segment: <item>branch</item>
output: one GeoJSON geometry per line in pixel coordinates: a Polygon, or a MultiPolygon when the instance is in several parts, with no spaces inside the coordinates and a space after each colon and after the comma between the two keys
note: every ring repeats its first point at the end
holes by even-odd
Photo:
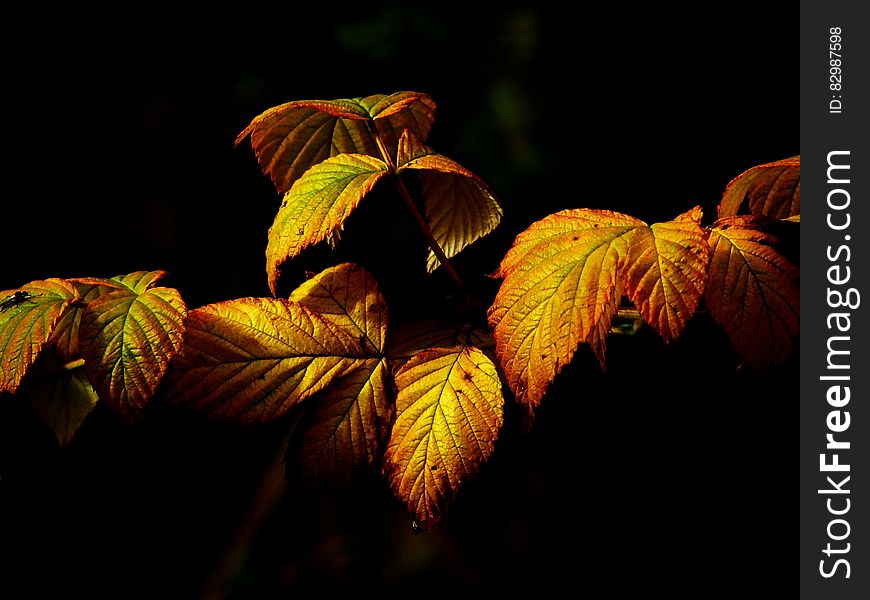
{"type": "Polygon", "coordinates": [[[372,123],[370,123],[371,130],[384,160],[393,174],[393,180],[399,193],[407,208],[411,213],[433,252],[445,269],[450,277],[458,288],[463,289],[464,283],[450,262],[443,250],[438,243],[424,218],[418,209],[410,193],[398,173],[394,162],[372,123]]]}

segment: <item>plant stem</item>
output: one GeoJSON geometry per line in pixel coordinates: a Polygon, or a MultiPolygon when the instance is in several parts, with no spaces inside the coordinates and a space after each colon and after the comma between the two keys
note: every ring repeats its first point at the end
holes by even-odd
{"type": "Polygon", "coordinates": [[[69,362],[62,365],[61,369],[66,371],[70,371],[74,370],[79,367],[83,366],[85,364],[85,360],[80,358],[69,362]]]}
{"type": "Polygon", "coordinates": [[[369,123],[372,134],[376,141],[382,156],[394,176],[393,180],[399,193],[407,208],[415,219],[429,246],[456,286],[460,289],[464,289],[464,283],[448,259],[416,205],[409,191],[398,173],[394,162],[387,150],[383,141],[378,134],[372,122],[369,123]]]}
{"type": "Polygon", "coordinates": [[[267,467],[258,486],[256,494],[247,512],[238,526],[220,561],[210,575],[203,588],[200,598],[204,600],[220,600],[228,596],[233,582],[245,565],[254,539],[259,529],[276,508],[287,487],[284,465],[284,457],[291,437],[295,429],[295,423],[282,440],[276,453],[267,467]]]}

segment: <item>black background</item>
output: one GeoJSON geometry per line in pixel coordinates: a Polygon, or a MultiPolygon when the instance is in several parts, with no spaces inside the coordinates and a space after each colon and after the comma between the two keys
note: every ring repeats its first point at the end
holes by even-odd
{"type": "MultiPolygon", "coordinates": [[[[726,182],[750,166],[799,153],[797,14],[790,9],[725,7],[689,18],[671,8],[616,6],[594,16],[518,4],[487,12],[385,4],[378,7],[221,15],[145,14],[100,25],[80,13],[21,24],[26,42],[6,48],[5,196],[0,221],[3,249],[0,290],[50,276],[108,276],[144,269],[166,269],[190,308],[234,297],[267,295],[263,250],[279,199],[245,143],[234,150],[234,136],[260,111],[291,99],[359,96],[407,89],[428,92],[439,105],[430,144],[491,183],[506,210],[498,231],[466,251],[456,266],[489,300],[495,288],[480,275],[493,270],[515,235],[537,219],[562,208],[589,207],[624,211],[648,221],[665,220],[701,203],[710,222],[726,182]]],[[[520,591],[567,584],[572,592],[603,584],[617,596],[629,589],[693,592],[695,579],[737,592],[757,580],[777,583],[770,559],[791,552],[787,442],[797,396],[796,355],[771,373],[741,371],[720,329],[698,317],[679,342],[666,349],[651,332],[612,340],[605,374],[585,349],[554,385],[530,434],[510,418],[495,457],[431,532],[415,535],[400,505],[375,475],[348,491],[315,491],[294,483],[257,538],[232,596],[268,598],[308,591],[357,591],[381,594],[520,591]]],[[[141,426],[131,427],[99,405],[68,448],[58,450],[52,434],[22,398],[2,397],[0,404],[0,535],[5,576],[25,576],[34,591],[46,586],[118,597],[195,597],[232,535],[287,424],[252,427],[210,422],[155,400],[141,426]]],[[[413,315],[448,316],[456,311],[445,275],[423,276],[425,254],[400,204],[388,191],[374,193],[351,219],[339,252],[311,252],[286,282],[288,290],[304,270],[354,258],[376,274],[397,321],[413,315]]]]}

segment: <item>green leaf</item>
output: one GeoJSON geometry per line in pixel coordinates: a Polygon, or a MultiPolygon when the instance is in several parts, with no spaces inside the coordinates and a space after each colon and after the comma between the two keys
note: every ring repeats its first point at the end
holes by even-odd
{"type": "Polygon", "coordinates": [[[29,283],[17,289],[0,292],[0,391],[16,392],[25,374],[49,340],[56,325],[70,305],[77,298],[77,291],[73,286],[60,279],[48,279],[29,283]]]}
{"type": "Polygon", "coordinates": [[[236,145],[250,134],[252,146],[264,173],[270,176],[279,192],[285,192],[312,166],[340,154],[363,154],[379,158],[381,154],[372,132],[373,127],[383,141],[389,156],[394,156],[401,133],[408,128],[424,141],[428,136],[434,119],[435,104],[428,95],[415,92],[398,92],[387,96],[380,94],[362,98],[335,100],[305,100],[290,102],[268,110],[256,118],[236,139],[236,145]]]}
{"type": "Polygon", "coordinates": [[[469,347],[450,349],[430,349],[417,354],[403,366],[395,378],[398,391],[396,403],[397,416],[384,457],[384,472],[395,495],[402,499],[420,527],[429,528],[438,520],[463,483],[474,476],[492,453],[503,422],[503,400],[500,381],[494,364],[479,350],[469,347]]]}
{"type": "Polygon", "coordinates": [[[164,272],[157,271],[116,278],[115,281],[124,281],[132,287],[102,295],[90,302],[82,314],[79,332],[80,345],[88,376],[101,397],[114,408],[127,416],[135,416],[154,394],[169,365],[169,361],[179,352],[182,341],[187,310],[179,293],[174,288],[152,287],[164,272]]]}
{"type": "Polygon", "coordinates": [[[67,445],[98,401],[98,397],[88,379],[83,366],[64,365],[57,353],[48,351],[41,354],[33,368],[29,373],[22,387],[34,406],[53,431],[61,446],[67,445]]]}
{"type": "Polygon", "coordinates": [[[772,247],[776,239],[761,229],[762,221],[754,217],[739,216],[719,219],[710,230],[709,243],[712,250],[709,268],[709,279],[705,296],[706,305],[711,315],[725,330],[738,354],[750,365],[756,368],[768,368],[776,365],[788,355],[800,324],[800,293],[796,283],[799,270],[772,247]]]}
{"type": "Polygon", "coordinates": [[[344,154],[329,159],[307,171],[286,194],[274,223],[269,231],[269,239],[266,252],[268,281],[272,293],[276,294],[281,265],[288,259],[297,255],[306,247],[321,241],[342,225],[344,221],[363,198],[388,171],[387,165],[381,160],[360,154],[344,154]]]}
{"type": "Polygon", "coordinates": [[[800,155],[790,158],[752,167],[731,181],[726,187],[718,209],[719,218],[737,215],[748,198],[748,213],[757,216],[765,216],[775,219],[784,219],[800,214],[800,155]]]}
{"type": "MultiPolygon", "coordinates": [[[[448,258],[452,258],[473,242],[489,233],[498,225],[503,214],[502,208],[485,182],[473,173],[447,157],[433,153],[417,141],[410,132],[406,132],[399,144],[398,171],[416,170],[421,180],[426,218],[434,237],[448,258]]],[[[430,249],[427,261],[427,270],[432,273],[441,263],[430,249]]]]}

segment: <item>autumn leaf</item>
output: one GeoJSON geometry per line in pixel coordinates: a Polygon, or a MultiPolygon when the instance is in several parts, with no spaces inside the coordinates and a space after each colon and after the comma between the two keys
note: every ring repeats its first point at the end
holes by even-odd
{"type": "Polygon", "coordinates": [[[339,378],[327,391],[308,401],[309,412],[303,418],[298,439],[293,442],[290,464],[297,464],[304,478],[336,486],[348,484],[363,469],[371,465],[379,455],[383,438],[390,419],[391,406],[387,393],[387,364],[385,359],[373,358],[362,362],[359,368],[349,374],[339,378]]]}
{"type": "Polygon", "coordinates": [[[571,360],[580,342],[592,343],[603,361],[604,342],[622,293],[623,279],[620,269],[628,250],[629,234],[646,224],[630,216],[603,210],[577,209],[559,212],[533,224],[518,236],[494,276],[505,278],[488,315],[497,342],[496,351],[509,385],[521,403],[527,405],[530,413],[540,402],[552,380],[571,360]]]}
{"type": "Polygon", "coordinates": [[[0,292],[0,391],[16,392],[25,374],[49,340],[56,325],[70,305],[77,297],[77,291],[73,286],[60,279],[48,279],[29,283],[17,289],[0,292]]]}
{"type": "Polygon", "coordinates": [[[718,214],[720,218],[738,214],[747,198],[749,214],[757,216],[765,216],[776,219],[784,219],[800,214],[800,155],[790,158],[752,167],[731,181],[727,186],[719,205],[718,214]]]}
{"type": "Polygon", "coordinates": [[[207,412],[216,417],[235,419],[244,422],[267,421],[285,414],[294,404],[324,390],[338,379],[364,366],[371,357],[357,339],[318,314],[296,303],[281,299],[245,298],[208,305],[191,311],[186,322],[185,344],[174,364],[168,392],[176,401],[207,412]]]}
{"type": "Polygon", "coordinates": [[[642,317],[660,336],[666,343],[677,339],[694,313],[705,289],[709,251],[705,232],[700,225],[702,214],[700,207],[695,208],[669,222],[655,224],[650,227],[638,227],[629,238],[625,277],[625,293],[638,309],[642,317]]]}
{"type": "Polygon", "coordinates": [[[372,464],[381,451],[381,443],[391,417],[391,404],[387,395],[387,364],[383,354],[388,332],[388,313],[386,304],[372,275],[358,265],[346,263],[328,269],[305,282],[291,294],[290,299],[333,324],[356,341],[361,351],[372,358],[362,359],[357,369],[341,377],[333,384],[307,402],[309,411],[303,420],[298,438],[291,446],[290,452],[305,478],[337,485],[348,483],[358,471],[372,464]]]}
{"type": "Polygon", "coordinates": [[[473,346],[483,352],[492,360],[496,360],[495,351],[495,340],[491,334],[482,330],[466,325],[456,325],[434,319],[427,319],[404,323],[397,328],[391,337],[388,353],[392,370],[396,372],[410,359],[420,351],[432,348],[453,348],[463,345],[473,346]]]}
{"type": "Polygon", "coordinates": [[[786,357],[799,330],[800,293],[796,283],[799,270],[772,247],[775,239],[760,228],[760,221],[754,217],[738,216],[720,219],[712,227],[709,236],[709,244],[712,250],[709,267],[709,279],[705,296],[705,303],[712,317],[723,327],[741,358],[754,368],[774,367],[786,357]]]}
{"type": "Polygon", "coordinates": [[[398,92],[387,96],[380,94],[362,98],[335,100],[306,100],[290,102],[270,109],[257,117],[236,139],[236,145],[250,134],[252,146],[264,173],[270,176],[279,192],[285,192],[312,166],[340,154],[362,154],[377,157],[382,155],[372,132],[372,127],[384,143],[389,156],[395,156],[399,138],[405,129],[411,130],[419,139],[426,140],[434,120],[435,103],[428,95],[415,92],[398,92]]]}
{"type": "MultiPolygon", "coordinates": [[[[434,237],[448,258],[455,256],[467,246],[490,232],[498,225],[503,214],[502,208],[485,182],[473,173],[447,157],[435,153],[418,142],[411,132],[406,132],[400,140],[397,160],[398,172],[413,170],[418,172],[421,181],[426,219],[434,237]]],[[[441,263],[430,249],[427,260],[427,270],[432,273],[441,263]]]]}
{"type": "Polygon", "coordinates": [[[170,360],[179,352],[183,336],[186,308],[177,289],[153,286],[165,273],[161,271],[135,273],[113,279],[123,288],[101,295],[89,302],[81,317],[79,329],[79,342],[87,374],[101,398],[127,416],[132,416],[142,409],[155,392],[168,367],[170,360]]]}
{"type": "Polygon", "coordinates": [[[607,338],[623,292],[636,305],[641,316],[667,342],[677,339],[697,307],[705,287],[708,252],[704,230],[700,227],[701,209],[697,207],[671,221],[650,226],[630,216],[605,210],[578,209],[559,212],[535,223],[518,236],[495,275],[505,279],[489,312],[489,321],[494,330],[497,354],[511,388],[531,416],[554,378],[572,359],[579,344],[588,343],[603,367],[607,338]]]}
{"type": "Polygon", "coordinates": [[[61,446],[67,445],[98,401],[98,396],[89,381],[82,364],[74,365],[65,365],[57,352],[48,351],[41,354],[33,368],[28,374],[22,387],[32,404],[51,428],[61,446]]]}
{"type": "Polygon", "coordinates": [[[63,316],[56,326],[49,342],[57,352],[62,361],[69,362],[82,357],[79,342],[79,332],[82,315],[87,304],[102,295],[125,288],[122,284],[109,279],[91,278],[66,279],[65,281],[76,289],[80,301],[67,309],[63,316]]]}
{"type": "Polygon", "coordinates": [[[465,346],[452,349],[430,349],[417,354],[405,364],[396,377],[398,392],[396,403],[397,415],[384,457],[384,472],[394,493],[404,502],[420,527],[428,528],[435,524],[462,484],[476,474],[482,465],[491,455],[503,421],[503,400],[500,381],[494,364],[479,350],[465,346]]]}
{"type": "Polygon", "coordinates": [[[266,252],[268,281],[272,293],[276,294],[281,265],[287,260],[297,255],[306,247],[321,241],[341,225],[363,198],[388,171],[387,165],[381,160],[360,154],[344,154],[326,160],[307,171],[286,194],[273,224],[269,231],[269,239],[266,252]]]}

